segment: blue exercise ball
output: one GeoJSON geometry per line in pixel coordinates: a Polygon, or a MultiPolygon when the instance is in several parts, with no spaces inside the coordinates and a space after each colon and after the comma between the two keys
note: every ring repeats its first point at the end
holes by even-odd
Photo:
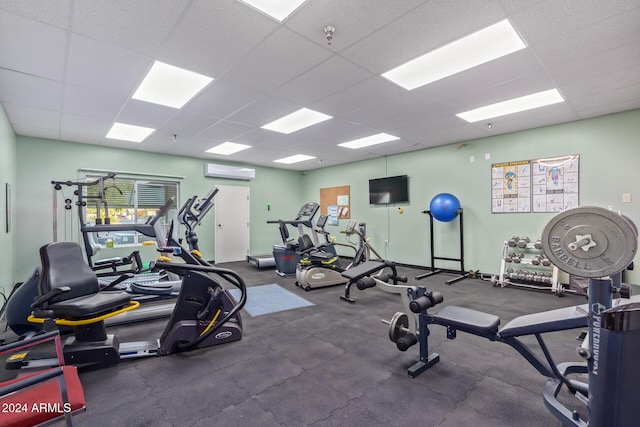
{"type": "Polygon", "coordinates": [[[453,220],[457,217],[458,213],[457,211],[461,209],[461,205],[459,199],[455,196],[449,193],[440,193],[433,198],[430,203],[430,211],[433,217],[439,221],[444,222],[449,222],[453,220]]]}

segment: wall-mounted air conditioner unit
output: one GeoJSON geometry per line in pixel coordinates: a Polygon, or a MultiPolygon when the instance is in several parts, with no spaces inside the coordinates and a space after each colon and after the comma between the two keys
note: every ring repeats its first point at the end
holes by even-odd
{"type": "Polygon", "coordinates": [[[204,165],[204,177],[214,177],[231,179],[246,180],[251,180],[255,178],[255,169],[241,167],[222,165],[209,163],[204,165]]]}

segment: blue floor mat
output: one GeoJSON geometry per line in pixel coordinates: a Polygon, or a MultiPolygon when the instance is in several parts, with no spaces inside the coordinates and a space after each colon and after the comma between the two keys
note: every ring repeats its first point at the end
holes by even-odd
{"type": "MultiPolygon", "coordinates": [[[[313,306],[314,304],[298,296],[276,284],[247,287],[247,301],[243,309],[251,316],[254,317],[266,314],[294,309],[309,306],[313,306]]],[[[229,290],[234,299],[239,300],[240,296],[240,289],[229,290]]]]}

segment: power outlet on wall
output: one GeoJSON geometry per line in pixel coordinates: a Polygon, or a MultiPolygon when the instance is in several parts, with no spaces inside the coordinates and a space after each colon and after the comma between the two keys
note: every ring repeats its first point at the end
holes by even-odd
{"type": "Polygon", "coordinates": [[[631,198],[631,193],[623,193],[622,196],[622,202],[625,203],[631,203],[632,199],[631,198]]]}

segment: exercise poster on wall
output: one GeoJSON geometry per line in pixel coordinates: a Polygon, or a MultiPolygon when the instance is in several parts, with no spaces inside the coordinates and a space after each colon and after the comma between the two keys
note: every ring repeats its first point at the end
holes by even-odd
{"type": "Polygon", "coordinates": [[[492,164],[492,213],[506,213],[527,212],[531,212],[531,161],[515,161],[506,163],[492,164]]]}
{"type": "Polygon", "coordinates": [[[579,205],[579,155],[573,155],[551,158],[517,161],[493,164],[491,173],[492,213],[559,212],[579,205]]]}
{"type": "Polygon", "coordinates": [[[579,206],[579,155],[574,155],[544,159],[532,160],[533,182],[533,212],[558,212],[575,207],[579,206]]]}

